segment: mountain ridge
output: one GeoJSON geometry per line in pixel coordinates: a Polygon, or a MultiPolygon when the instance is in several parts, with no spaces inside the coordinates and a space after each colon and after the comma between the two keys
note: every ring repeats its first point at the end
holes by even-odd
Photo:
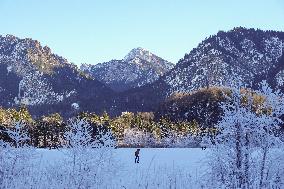
{"type": "Polygon", "coordinates": [[[172,94],[179,93],[189,93],[204,88],[219,86],[226,86],[240,80],[244,85],[256,89],[260,81],[267,80],[272,87],[284,90],[284,58],[283,54],[284,50],[284,32],[276,31],[267,31],[243,28],[244,27],[237,27],[227,32],[221,31],[216,34],[209,37],[202,41],[197,47],[193,49],[187,54],[168,72],[153,83],[142,87],[130,90],[122,94],[123,98],[128,100],[126,107],[132,111],[142,110],[145,111],[155,111],[156,107],[172,94]]]}
{"type": "Polygon", "coordinates": [[[222,31],[205,39],[195,48],[184,55],[174,67],[169,70],[164,66],[156,68],[167,70],[161,74],[152,77],[155,72],[146,66],[160,65],[159,63],[166,65],[166,61],[142,48],[134,48],[121,60],[113,60],[107,63],[113,65],[110,67],[103,64],[94,65],[103,73],[109,73],[106,78],[109,83],[102,82],[99,78],[81,70],[75,65],[69,62],[64,58],[52,53],[48,47],[42,47],[38,41],[30,39],[20,39],[14,36],[0,37],[0,106],[7,107],[12,107],[24,104],[28,106],[36,116],[59,111],[67,117],[80,111],[92,111],[98,113],[106,111],[113,115],[119,115],[125,111],[137,112],[146,111],[156,111],[157,107],[173,94],[178,93],[189,93],[205,88],[224,86],[239,80],[249,87],[256,89],[260,81],[265,80],[274,88],[284,89],[284,32],[276,31],[265,31],[239,27],[228,31],[222,31]],[[143,77],[133,80],[129,80],[129,76],[137,75],[142,73],[143,77]],[[121,74],[126,77],[113,77],[125,68],[127,72],[121,74]],[[139,67],[140,72],[135,72],[140,65],[145,66],[146,73],[139,67]],[[117,88],[116,92],[112,89],[110,83],[117,88]]]}
{"type": "Polygon", "coordinates": [[[0,36],[0,105],[7,108],[20,106],[24,105],[28,107],[35,116],[39,116],[55,112],[59,112],[66,116],[69,116],[77,111],[82,111],[86,110],[97,111],[107,109],[108,104],[103,98],[112,96],[115,93],[99,81],[89,77],[80,71],[77,66],[67,61],[67,59],[52,53],[50,47],[42,47],[39,41],[28,38],[21,39],[11,35],[0,36]],[[71,105],[75,103],[81,107],[77,110],[71,105]],[[91,107],[93,102],[97,106],[91,107]]]}

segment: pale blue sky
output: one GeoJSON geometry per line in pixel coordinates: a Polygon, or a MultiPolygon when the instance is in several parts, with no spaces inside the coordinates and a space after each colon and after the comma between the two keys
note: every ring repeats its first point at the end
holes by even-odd
{"type": "Polygon", "coordinates": [[[39,40],[43,45],[47,45],[51,48],[53,52],[58,54],[77,64],[84,63],[88,63],[93,64],[114,59],[122,59],[132,48],[139,47],[146,48],[157,55],[175,63],[206,37],[215,34],[220,30],[229,30],[234,27],[241,26],[252,28],[258,28],[268,30],[279,30],[284,31],[284,0],[278,0],[168,0],[51,0],[0,0],[0,35],[12,34],[22,38],[28,37],[39,40]]]}

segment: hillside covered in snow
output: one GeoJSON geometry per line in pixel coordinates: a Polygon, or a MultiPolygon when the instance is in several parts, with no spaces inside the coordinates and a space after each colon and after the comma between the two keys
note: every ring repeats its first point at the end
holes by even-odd
{"type": "Polygon", "coordinates": [[[146,111],[155,110],[159,104],[172,95],[176,93],[190,93],[205,88],[226,86],[239,81],[248,87],[257,88],[259,83],[263,80],[267,80],[272,87],[283,90],[284,57],[283,53],[284,47],[284,32],[249,29],[238,27],[226,32],[220,30],[216,35],[210,36],[203,41],[195,48],[188,53],[176,64],[174,68],[153,83],[127,92],[122,94],[123,98],[127,100],[127,105],[123,105],[130,111],[134,111],[141,110],[146,111]]]}
{"type": "Polygon", "coordinates": [[[80,71],[76,65],[70,63],[65,59],[57,55],[52,53],[50,48],[46,46],[42,47],[38,41],[30,39],[21,39],[11,35],[0,36],[0,105],[7,108],[19,106],[23,105],[28,106],[35,116],[55,112],[61,112],[67,116],[74,112],[94,107],[98,107],[97,111],[100,109],[104,109],[105,103],[104,98],[112,94],[112,91],[98,81],[89,77],[80,71]],[[89,102],[93,102],[97,105],[93,106],[89,102]]]}
{"type": "Polygon", "coordinates": [[[48,113],[61,112],[66,117],[84,111],[100,113],[106,111],[111,115],[121,115],[121,112],[128,111],[134,112],[155,111],[159,108],[160,112],[172,112],[167,110],[161,110],[159,105],[172,95],[179,93],[191,93],[206,88],[227,86],[237,81],[241,81],[246,86],[255,89],[262,80],[267,80],[270,86],[284,90],[284,58],[283,54],[284,46],[284,32],[276,31],[267,31],[238,27],[226,32],[221,30],[215,35],[208,37],[188,53],[175,65],[142,48],[136,48],[132,50],[121,60],[115,60],[95,65],[83,64],[80,69],[75,65],[69,62],[64,58],[52,53],[50,48],[41,46],[38,41],[30,39],[20,39],[12,35],[0,36],[0,106],[7,107],[16,107],[22,105],[27,105],[33,115],[39,116],[48,113]]]}

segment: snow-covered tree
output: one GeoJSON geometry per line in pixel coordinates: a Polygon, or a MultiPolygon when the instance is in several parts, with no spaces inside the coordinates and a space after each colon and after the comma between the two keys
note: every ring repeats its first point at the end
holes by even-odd
{"type": "MultiPolygon", "coordinates": [[[[258,154],[259,159],[260,157],[260,162],[258,170],[260,170],[259,187],[262,188],[267,188],[271,183],[268,181],[276,181],[277,174],[280,172],[284,173],[284,159],[279,158],[279,156],[283,156],[284,154],[274,155],[277,154],[277,149],[283,150],[284,144],[283,138],[281,138],[281,133],[280,126],[284,122],[280,119],[284,113],[284,94],[277,90],[273,91],[266,82],[262,82],[260,86],[260,90],[256,92],[265,99],[263,103],[258,109],[262,110],[258,118],[257,122],[259,125],[260,129],[258,128],[255,129],[257,134],[255,138],[256,143],[261,149],[258,154]],[[279,163],[283,166],[275,166],[279,168],[271,168],[268,167],[276,165],[279,163]],[[271,160],[271,154],[275,158],[271,160]],[[274,171],[271,170],[274,169],[274,171]]],[[[284,179],[281,180],[284,182],[284,179]]]]}
{"type": "Polygon", "coordinates": [[[16,149],[17,148],[18,148],[26,146],[26,144],[30,139],[26,130],[26,125],[21,121],[16,121],[18,122],[14,122],[11,129],[6,129],[8,130],[4,131],[9,137],[13,142],[16,149]]]}
{"type": "Polygon", "coordinates": [[[154,138],[153,134],[152,134],[148,132],[144,132],[136,128],[133,128],[129,129],[125,129],[124,132],[123,143],[125,146],[129,146],[144,147],[154,146],[157,144],[157,140],[154,138]]]}
{"type": "Polygon", "coordinates": [[[115,164],[113,153],[114,153],[115,143],[112,135],[110,131],[99,131],[97,136],[93,137],[93,129],[88,122],[83,119],[74,119],[69,121],[69,131],[65,132],[66,145],[66,149],[64,150],[66,157],[64,169],[65,174],[63,174],[63,180],[68,180],[67,186],[70,188],[88,188],[93,187],[97,185],[102,182],[106,182],[106,179],[115,172],[114,168],[115,164]]]}
{"type": "Polygon", "coordinates": [[[32,180],[32,175],[31,177],[33,166],[33,162],[34,164],[33,157],[34,159],[36,154],[34,148],[28,145],[30,140],[26,128],[26,126],[22,121],[12,122],[11,128],[7,128],[1,131],[5,133],[9,136],[11,143],[0,140],[0,188],[20,188],[25,181],[28,189],[28,182],[32,180]]]}
{"type": "Polygon", "coordinates": [[[249,89],[244,90],[241,85],[234,86],[231,90],[231,93],[227,95],[227,101],[221,104],[223,111],[223,115],[217,126],[219,133],[216,137],[215,142],[217,144],[212,146],[212,153],[209,159],[209,164],[211,171],[209,172],[210,178],[209,182],[211,187],[220,188],[221,186],[227,188],[268,188],[272,185],[276,178],[277,173],[283,171],[284,161],[276,170],[275,167],[279,163],[277,148],[283,148],[283,144],[277,134],[279,126],[282,122],[280,118],[284,113],[284,95],[278,91],[274,91],[268,86],[266,82],[262,82],[259,91],[253,92],[249,89]],[[262,100],[257,102],[257,98],[262,100]]]}

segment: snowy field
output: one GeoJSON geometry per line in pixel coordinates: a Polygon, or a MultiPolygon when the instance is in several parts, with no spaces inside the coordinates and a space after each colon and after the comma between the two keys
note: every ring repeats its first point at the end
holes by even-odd
{"type": "MultiPolygon", "coordinates": [[[[132,148],[124,148],[120,149],[115,149],[114,156],[118,164],[117,177],[108,179],[108,184],[103,187],[109,188],[196,188],[201,185],[196,181],[201,178],[204,171],[205,171],[204,162],[209,149],[203,150],[196,148],[142,148],[140,152],[140,164],[134,164],[134,153],[136,149],[132,148]]],[[[54,150],[38,149],[37,151],[43,167],[49,167],[54,163],[62,160],[64,156],[65,151],[54,150]]]]}

